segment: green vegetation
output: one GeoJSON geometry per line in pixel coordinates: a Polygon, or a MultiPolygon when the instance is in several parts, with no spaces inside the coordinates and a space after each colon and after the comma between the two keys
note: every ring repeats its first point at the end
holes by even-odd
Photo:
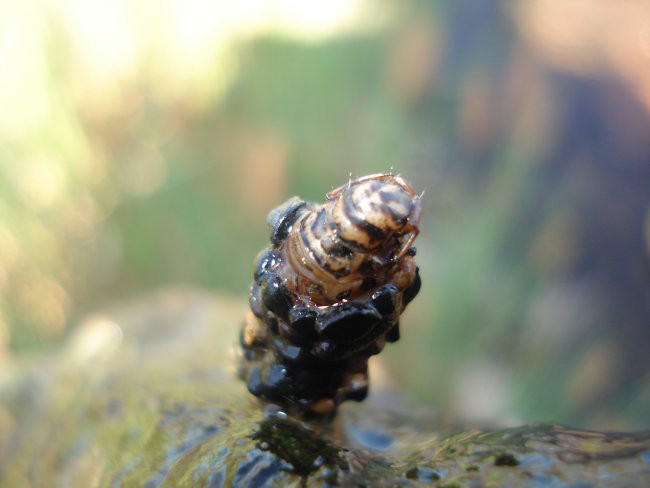
{"type": "Polygon", "coordinates": [[[389,374],[417,400],[453,418],[561,421],[612,429],[647,427],[650,404],[647,314],[643,277],[643,220],[647,205],[647,135],[636,128],[647,127],[647,79],[627,61],[639,48],[635,13],[625,6],[590,8],[586,20],[574,29],[581,12],[522,6],[452,2],[334,2],[322,11],[308,12],[288,5],[272,13],[261,4],[245,12],[216,3],[210,9],[195,2],[101,2],[101,8],[75,7],[54,0],[0,1],[0,54],[7,69],[0,70],[0,335],[0,363],[7,365],[57,344],[88,315],[152,289],[183,283],[244,297],[251,279],[251,262],[266,240],[265,215],[291,194],[315,201],[349,177],[394,170],[425,192],[422,231],[417,243],[424,288],[403,319],[402,340],[387,350],[389,374]],[[566,45],[594,47],[557,51],[540,25],[553,25],[566,45]],[[606,39],[592,33],[600,24],[616,30],[606,39]],[[610,20],[612,8],[630,22],[610,20]]]}

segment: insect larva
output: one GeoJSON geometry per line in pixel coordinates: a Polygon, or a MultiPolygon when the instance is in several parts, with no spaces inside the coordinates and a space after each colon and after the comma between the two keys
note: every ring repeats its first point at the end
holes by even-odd
{"type": "Polygon", "coordinates": [[[420,280],[414,259],[415,249],[411,246],[419,231],[420,199],[400,176],[379,173],[353,180],[329,193],[323,205],[308,203],[294,197],[270,212],[267,220],[271,229],[271,245],[258,256],[249,299],[251,311],[242,330],[241,342],[244,352],[239,374],[246,380],[249,391],[263,399],[279,403],[287,409],[319,415],[333,415],[339,403],[347,399],[362,401],[368,391],[367,362],[369,356],[380,352],[386,341],[393,342],[399,338],[399,315],[419,290],[420,280]]]}

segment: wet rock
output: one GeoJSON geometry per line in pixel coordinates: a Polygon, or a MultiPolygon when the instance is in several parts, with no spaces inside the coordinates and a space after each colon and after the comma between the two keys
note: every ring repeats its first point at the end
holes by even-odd
{"type": "Polygon", "coordinates": [[[243,382],[236,380],[228,357],[237,342],[237,328],[247,306],[239,301],[194,291],[173,290],[121,307],[105,318],[88,320],[60,353],[9,367],[0,373],[0,487],[22,487],[239,486],[243,487],[366,486],[378,487],[413,486],[590,486],[625,487],[650,485],[650,433],[618,434],[585,431],[552,424],[537,424],[498,430],[448,429],[412,412],[395,412],[376,405],[345,405],[334,424],[312,424],[290,417],[280,408],[263,405],[248,393],[243,382]]]}

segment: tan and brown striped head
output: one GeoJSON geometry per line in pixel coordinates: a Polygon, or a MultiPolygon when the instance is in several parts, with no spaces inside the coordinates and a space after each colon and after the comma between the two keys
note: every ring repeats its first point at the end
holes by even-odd
{"type": "Polygon", "coordinates": [[[343,298],[354,298],[370,291],[376,283],[393,282],[402,289],[408,286],[414,275],[415,267],[413,260],[407,254],[419,231],[420,199],[400,176],[389,174],[377,174],[356,179],[328,193],[326,202],[320,206],[305,207],[287,232],[287,239],[280,245],[286,265],[277,270],[291,291],[319,305],[331,304],[343,298]]]}
{"type": "Polygon", "coordinates": [[[357,179],[329,193],[327,197],[330,202],[330,218],[333,225],[342,241],[364,252],[371,252],[383,245],[393,245],[391,238],[395,236],[408,236],[395,251],[393,258],[398,259],[405,254],[419,232],[420,200],[410,187],[401,177],[390,174],[376,174],[357,179]]]}

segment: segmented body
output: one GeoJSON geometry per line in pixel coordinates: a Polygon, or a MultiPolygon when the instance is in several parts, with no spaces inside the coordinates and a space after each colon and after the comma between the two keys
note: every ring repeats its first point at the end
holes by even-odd
{"type": "Polygon", "coordinates": [[[271,230],[271,245],[258,256],[254,282],[250,294],[251,312],[243,328],[241,341],[244,353],[239,374],[246,380],[250,391],[260,397],[303,412],[328,415],[334,413],[338,404],[345,399],[363,400],[367,391],[367,358],[380,352],[386,341],[397,341],[399,314],[419,290],[420,282],[414,259],[415,251],[411,246],[419,231],[420,199],[400,176],[382,174],[359,178],[329,193],[323,206],[304,202],[295,197],[270,212],[268,219],[271,230]]]}
{"type": "Polygon", "coordinates": [[[418,232],[420,202],[411,189],[400,177],[391,175],[378,175],[356,180],[328,194],[326,203],[303,213],[292,226],[280,249],[287,262],[279,271],[293,292],[312,301],[318,305],[328,305],[344,299],[352,299],[374,287],[377,283],[389,281],[394,277],[402,288],[411,281],[415,271],[412,259],[402,259],[418,232]],[[398,271],[408,275],[400,279],[398,271]]]}

